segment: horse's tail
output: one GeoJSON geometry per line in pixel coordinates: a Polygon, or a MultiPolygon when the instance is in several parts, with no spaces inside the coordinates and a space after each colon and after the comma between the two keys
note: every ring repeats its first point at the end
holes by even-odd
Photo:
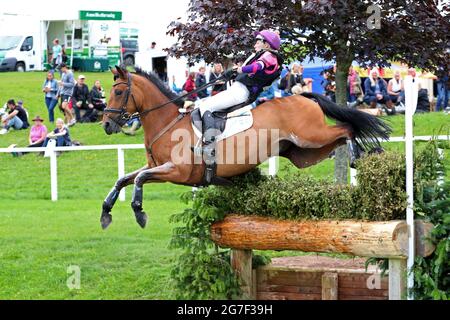
{"type": "Polygon", "coordinates": [[[388,140],[392,129],[382,120],[370,114],[358,110],[340,106],[330,100],[322,95],[314,93],[305,92],[301,94],[306,98],[315,99],[318,103],[325,115],[331,118],[350,125],[352,127],[355,138],[357,138],[364,149],[369,150],[375,147],[380,147],[380,139],[388,140]]]}

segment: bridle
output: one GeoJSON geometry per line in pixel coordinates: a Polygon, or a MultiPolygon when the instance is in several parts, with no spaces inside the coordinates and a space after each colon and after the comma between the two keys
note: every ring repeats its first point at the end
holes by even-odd
{"type": "Polygon", "coordinates": [[[127,82],[122,81],[114,84],[113,88],[121,84],[126,84],[128,88],[125,92],[125,97],[123,105],[119,109],[105,108],[104,110],[104,114],[111,113],[119,114],[119,117],[113,118],[108,115],[106,116],[120,127],[126,124],[130,119],[140,117],[144,117],[151,112],[159,109],[174,102],[182,99],[192,93],[191,91],[187,94],[176,97],[176,98],[151,108],[145,110],[139,111],[136,101],[131,91],[132,84],[131,80],[132,74],[128,72],[127,77],[127,82]],[[130,95],[138,112],[131,114],[127,112],[127,106],[130,95]]]}
{"type": "Polygon", "coordinates": [[[228,80],[234,75],[235,71],[229,70],[229,74],[225,74],[213,80],[194,90],[183,95],[177,96],[177,97],[159,105],[155,106],[155,107],[140,111],[139,110],[134,97],[131,91],[132,82],[131,81],[132,74],[130,73],[127,74],[127,82],[122,81],[114,84],[113,88],[121,84],[126,84],[128,87],[125,93],[124,103],[119,109],[105,108],[104,110],[104,114],[111,113],[119,114],[119,116],[115,118],[111,118],[108,114],[107,117],[120,127],[121,127],[132,118],[145,117],[149,113],[172,103],[176,101],[181,100],[192,94],[200,91],[212,85],[216,82],[223,79],[228,80]],[[128,102],[130,95],[138,112],[132,114],[128,114],[127,109],[128,102]]]}
{"type": "Polygon", "coordinates": [[[127,106],[130,95],[137,109],[136,101],[131,91],[132,82],[131,84],[131,74],[128,74],[127,81],[127,82],[121,81],[123,82],[114,83],[113,88],[117,86],[122,84],[126,84],[127,86],[127,90],[125,91],[125,95],[124,104],[121,105],[120,109],[104,108],[104,112],[108,118],[121,128],[124,125],[134,116],[127,112],[127,106]],[[113,118],[108,115],[108,113],[111,113],[118,114],[118,116],[113,118]]]}

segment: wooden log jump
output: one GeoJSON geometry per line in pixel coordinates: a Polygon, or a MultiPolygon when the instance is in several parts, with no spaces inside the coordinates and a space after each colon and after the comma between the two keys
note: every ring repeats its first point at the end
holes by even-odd
{"type": "MultiPolygon", "coordinates": [[[[385,258],[389,258],[389,299],[401,299],[405,297],[406,289],[405,271],[408,252],[408,227],[405,221],[368,222],[360,221],[303,221],[281,220],[257,216],[228,215],[224,220],[214,223],[211,227],[211,237],[214,242],[221,247],[232,248],[232,265],[241,278],[242,288],[247,297],[255,297],[255,288],[251,287],[256,280],[252,278],[251,261],[252,257],[251,250],[297,250],[305,252],[340,253],[356,256],[385,258]]],[[[415,222],[416,242],[416,256],[428,257],[434,251],[434,247],[423,238],[430,233],[433,225],[419,220],[415,222]]],[[[336,298],[336,289],[330,284],[337,283],[334,275],[328,273],[323,281],[323,298],[332,299],[336,298]]]]}

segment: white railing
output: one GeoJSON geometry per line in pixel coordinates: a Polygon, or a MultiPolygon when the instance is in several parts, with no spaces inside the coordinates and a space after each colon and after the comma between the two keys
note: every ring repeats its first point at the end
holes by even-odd
{"type": "MultiPolygon", "coordinates": [[[[125,175],[125,162],[124,151],[128,149],[143,149],[145,148],[144,144],[126,144],[124,145],[102,145],[82,146],[60,147],[44,147],[22,148],[0,148],[0,153],[25,152],[45,152],[49,154],[50,162],[51,197],[51,201],[58,201],[58,196],[57,164],[57,152],[62,151],[88,151],[111,150],[117,150],[118,179],[125,175]]],[[[269,159],[269,175],[276,175],[277,169],[277,162],[275,157],[269,159]]],[[[427,141],[433,138],[440,140],[449,140],[449,136],[417,136],[413,139],[427,141]]],[[[393,137],[387,142],[404,142],[406,138],[400,137],[393,137]]],[[[119,196],[119,201],[125,201],[125,189],[122,189],[119,196]]],[[[356,170],[351,169],[351,183],[355,183],[356,170]]]]}

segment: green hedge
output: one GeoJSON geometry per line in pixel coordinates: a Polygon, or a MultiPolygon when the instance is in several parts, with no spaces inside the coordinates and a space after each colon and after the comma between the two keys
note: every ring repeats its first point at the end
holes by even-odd
{"type": "MultiPolygon", "coordinates": [[[[405,219],[406,200],[404,155],[391,152],[387,152],[381,155],[371,155],[358,160],[358,186],[346,186],[331,184],[326,181],[303,175],[301,171],[282,179],[264,176],[256,169],[245,175],[233,178],[233,187],[210,187],[199,190],[194,194],[188,193],[183,196],[183,200],[187,202],[192,201],[192,207],[172,217],[172,221],[181,225],[174,229],[171,247],[184,249],[174,268],[172,274],[179,298],[188,299],[226,299],[240,297],[239,285],[229,263],[227,251],[219,250],[209,238],[209,229],[211,224],[222,219],[227,214],[234,213],[275,217],[281,219],[352,219],[378,221],[405,219]]],[[[433,223],[439,226],[444,224],[445,208],[438,213],[430,205],[430,201],[445,199],[443,188],[437,186],[436,179],[444,172],[442,163],[437,156],[437,142],[431,142],[420,148],[416,155],[415,167],[416,177],[415,193],[417,212],[425,217],[435,215],[433,223]]],[[[440,285],[443,272],[448,274],[448,257],[441,256],[450,253],[450,245],[446,243],[436,259],[442,268],[438,270],[430,270],[430,262],[419,271],[417,277],[426,270],[435,274],[434,286],[431,290],[430,279],[424,279],[421,283],[427,283],[429,292],[434,290],[434,298],[446,296],[442,293],[449,289],[448,279],[443,281],[444,291],[440,285]]],[[[435,244],[441,242],[450,222],[446,219],[444,228],[434,239],[435,244]]],[[[421,298],[430,297],[430,293],[422,292],[421,298]]]]}

